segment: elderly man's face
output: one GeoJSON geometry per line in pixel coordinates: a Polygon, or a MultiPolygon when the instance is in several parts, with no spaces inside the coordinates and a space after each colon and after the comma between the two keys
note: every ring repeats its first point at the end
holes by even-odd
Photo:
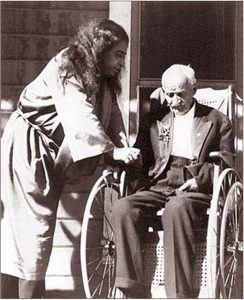
{"type": "Polygon", "coordinates": [[[189,84],[187,79],[188,78],[183,75],[179,74],[172,74],[172,76],[169,75],[163,84],[163,89],[165,93],[165,97],[172,111],[176,114],[184,115],[186,113],[190,110],[193,100],[193,96],[195,92],[194,88],[189,84]]]}

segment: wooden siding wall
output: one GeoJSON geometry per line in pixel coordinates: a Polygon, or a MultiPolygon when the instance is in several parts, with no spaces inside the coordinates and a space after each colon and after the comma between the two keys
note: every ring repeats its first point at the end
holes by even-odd
{"type": "MultiPolygon", "coordinates": [[[[109,14],[109,2],[101,1],[3,1],[1,4],[1,20],[2,31],[1,52],[2,56],[1,67],[1,75],[2,81],[1,94],[1,98],[13,102],[15,107],[21,91],[27,84],[33,80],[46,64],[57,52],[61,47],[65,46],[70,37],[74,34],[79,24],[87,20],[94,18],[107,18],[109,14]]],[[[57,222],[54,240],[54,244],[46,278],[47,298],[85,298],[81,280],[79,250],[81,225],[84,207],[89,190],[100,173],[101,166],[92,177],[86,178],[80,178],[80,181],[74,184],[66,185],[60,201],[57,217],[57,222]]]]}
{"type": "Polygon", "coordinates": [[[20,93],[24,86],[30,82],[42,69],[51,57],[56,54],[59,49],[66,44],[69,39],[76,31],[79,24],[87,20],[94,18],[103,18],[108,17],[108,13],[109,3],[104,1],[98,2],[94,1],[3,1],[1,4],[1,29],[2,33],[1,42],[1,49],[2,59],[1,63],[2,77],[2,99],[10,99],[16,102],[20,93]]]}

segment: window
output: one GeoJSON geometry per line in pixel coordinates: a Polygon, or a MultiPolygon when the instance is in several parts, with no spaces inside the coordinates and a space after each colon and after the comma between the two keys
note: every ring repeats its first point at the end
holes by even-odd
{"type": "Polygon", "coordinates": [[[146,78],[151,79],[160,78],[163,71],[171,65],[176,63],[189,64],[195,69],[197,78],[203,80],[207,79],[214,80],[235,80],[235,33],[236,11],[236,2],[228,1],[203,1],[199,2],[185,1],[142,1],[140,11],[140,45],[139,68],[139,79],[146,78]]]}

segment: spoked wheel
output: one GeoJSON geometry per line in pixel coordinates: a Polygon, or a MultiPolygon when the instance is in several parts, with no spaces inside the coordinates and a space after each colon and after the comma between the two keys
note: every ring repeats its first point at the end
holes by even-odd
{"type": "Polygon", "coordinates": [[[242,206],[243,188],[241,182],[236,182],[230,189],[228,193],[223,211],[221,226],[220,241],[220,253],[221,293],[222,298],[242,298],[243,295],[242,290],[243,264],[242,233],[243,233],[242,222],[243,215],[242,206]]]}
{"type": "Polygon", "coordinates": [[[85,209],[82,226],[80,252],[81,250],[81,267],[84,290],[87,298],[114,298],[115,289],[114,288],[115,272],[116,260],[116,248],[114,238],[114,234],[112,218],[112,210],[113,204],[120,196],[120,184],[115,182],[113,179],[112,172],[107,172],[98,179],[93,188],[88,198],[87,204],[85,209]]]}
{"type": "Polygon", "coordinates": [[[219,298],[220,294],[220,248],[219,244],[220,240],[220,230],[224,204],[226,200],[228,192],[233,184],[237,181],[241,181],[238,174],[234,169],[227,168],[220,175],[216,184],[214,188],[211,204],[209,216],[207,235],[207,282],[208,288],[209,298],[219,298]]]}

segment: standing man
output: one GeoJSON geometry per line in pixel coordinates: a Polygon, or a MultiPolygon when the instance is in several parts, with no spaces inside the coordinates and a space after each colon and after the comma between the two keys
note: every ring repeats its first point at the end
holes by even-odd
{"type": "Polygon", "coordinates": [[[122,290],[127,298],[149,298],[149,292],[144,285],[144,270],[142,253],[143,235],[152,216],[161,208],[165,208],[161,219],[164,231],[164,248],[165,286],[167,298],[196,298],[193,288],[193,263],[195,252],[195,238],[194,225],[205,212],[209,206],[211,198],[213,177],[213,162],[209,156],[211,151],[219,151],[227,166],[231,166],[233,162],[233,138],[230,120],[224,114],[212,108],[199,104],[194,98],[196,81],[194,71],[191,67],[177,64],[172,66],[165,71],[162,77],[162,87],[165,97],[161,119],[152,121],[150,128],[150,137],[154,158],[154,164],[150,169],[148,178],[151,182],[148,186],[133,194],[116,202],[113,213],[114,217],[117,251],[117,270],[115,286],[122,290]]]}
{"type": "Polygon", "coordinates": [[[1,180],[1,196],[4,214],[1,223],[1,298],[45,298],[45,277],[51,253],[56,220],[56,214],[61,193],[66,183],[86,175],[91,175],[94,171],[101,156],[106,153],[116,161],[121,161],[127,164],[133,163],[139,154],[139,150],[128,146],[121,113],[117,101],[117,96],[121,91],[120,74],[123,67],[129,41],[127,33],[120,25],[108,19],[94,20],[80,26],[73,40],[51,60],[38,76],[23,90],[20,97],[17,110],[12,114],[4,130],[2,139],[1,180]]]}

